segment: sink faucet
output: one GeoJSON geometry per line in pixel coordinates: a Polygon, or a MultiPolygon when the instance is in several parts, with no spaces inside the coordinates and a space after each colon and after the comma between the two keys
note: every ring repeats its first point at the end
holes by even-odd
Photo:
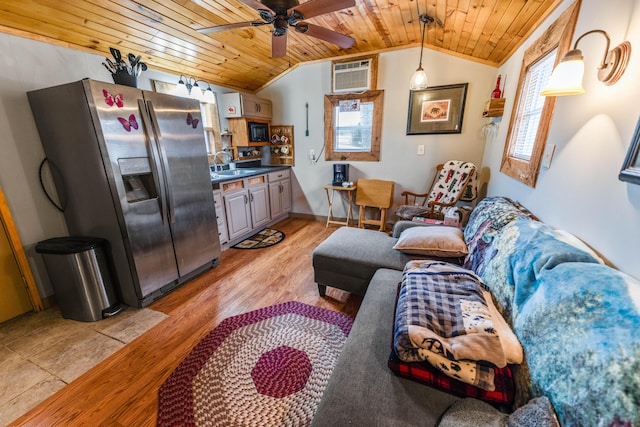
{"type": "Polygon", "coordinates": [[[222,169],[225,163],[224,160],[224,155],[228,156],[229,161],[234,160],[229,152],[222,150],[224,151],[219,151],[214,154],[213,157],[214,168],[214,172],[218,171],[216,160],[217,160],[217,156],[221,154],[223,155],[223,162],[220,166],[220,171],[224,170],[222,169]]]}

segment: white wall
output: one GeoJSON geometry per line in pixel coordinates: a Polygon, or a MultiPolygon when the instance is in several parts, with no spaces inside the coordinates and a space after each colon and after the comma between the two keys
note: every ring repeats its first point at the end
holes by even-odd
{"type": "Polygon", "coordinates": [[[604,51],[605,39],[597,34],[585,37],[579,44],[585,58],[584,95],[558,98],[547,142],[557,145],[550,169],[542,169],[535,190],[499,172],[501,158],[506,138],[523,52],[572,2],[567,0],[556,11],[499,71],[511,77],[507,80],[507,104],[503,122],[495,139],[488,141],[482,163],[490,172],[488,195],[504,195],[520,201],[548,224],[572,232],[600,252],[615,266],[640,279],[640,264],[637,257],[640,238],[640,186],[619,181],[617,177],[629,146],[639,114],[640,38],[640,7],[635,0],[616,0],[612,2],[583,1],[573,40],[589,30],[600,29],[607,31],[611,38],[611,48],[627,39],[633,45],[629,67],[620,81],[615,86],[605,86],[598,81],[596,69],[604,51]]]}
{"type": "MultiPolygon", "coordinates": [[[[51,295],[52,291],[44,270],[39,255],[35,254],[34,247],[37,242],[48,238],[68,235],[63,216],[47,200],[39,184],[38,169],[44,153],[26,95],[28,91],[79,80],[86,77],[98,80],[112,82],[111,76],[101,64],[105,57],[0,33],[0,121],[0,185],[5,195],[21,239],[33,268],[34,275],[43,296],[51,295]]],[[[138,86],[143,89],[152,89],[151,79],[176,83],[179,77],[149,70],[140,76],[138,86]]],[[[225,88],[213,87],[219,99],[222,93],[231,91],[225,88]]],[[[75,125],[71,120],[69,126],[75,125]]]]}
{"type": "MultiPolygon", "coordinates": [[[[394,205],[402,204],[400,193],[405,189],[416,192],[424,192],[431,181],[437,164],[449,160],[463,160],[481,164],[485,141],[480,131],[485,122],[482,116],[482,110],[494,87],[497,70],[492,67],[426,49],[424,53],[423,66],[428,74],[430,86],[435,86],[469,82],[462,133],[445,135],[406,135],[407,116],[409,97],[409,81],[418,64],[419,47],[383,53],[379,57],[378,89],[384,90],[384,112],[382,128],[381,158],[379,162],[350,162],[350,180],[355,181],[359,178],[373,178],[391,180],[396,183],[394,205]],[[417,145],[425,145],[425,155],[417,156],[417,145]]],[[[295,159],[293,190],[294,203],[292,212],[323,216],[327,214],[327,203],[323,185],[331,183],[333,161],[325,161],[322,149],[324,142],[324,95],[331,93],[331,61],[300,66],[278,80],[261,92],[260,96],[272,99],[274,107],[274,118],[272,123],[294,125],[295,159]],[[309,136],[305,136],[306,124],[305,103],[309,103],[309,136]],[[314,165],[309,159],[309,149],[314,149],[320,160],[314,165]]],[[[344,202],[333,212],[339,217],[345,217],[344,202]]]]}

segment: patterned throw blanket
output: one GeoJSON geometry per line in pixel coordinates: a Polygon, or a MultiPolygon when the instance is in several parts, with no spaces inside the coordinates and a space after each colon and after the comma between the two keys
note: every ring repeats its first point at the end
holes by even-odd
{"type": "Polygon", "coordinates": [[[410,261],[405,268],[396,313],[394,333],[394,347],[399,358],[406,362],[427,361],[444,373],[452,377],[487,390],[493,390],[494,367],[505,367],[507,360],[492,315],[483,292],[482,281],[472,272],[452,264],[436,261],[410,261]]]}

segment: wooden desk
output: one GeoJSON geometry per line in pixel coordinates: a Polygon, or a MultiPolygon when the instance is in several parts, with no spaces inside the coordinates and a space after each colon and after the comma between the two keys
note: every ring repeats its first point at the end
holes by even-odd
{"type": "Polygon", "coordinates": [[[330,185],[324,185],[323,187],[326,193],[329,209],[328,211],[326,227],[330,224],[348,226],[351,219],[352,213],[352,208],[353,196],[356,190],[356,184],[350,187],[346,187],[330,185]],[[336,191],[341,192],[346,192],[348,201],[348,205],[347,214],[345,221],[337,221],[333,219],[333,211],[332,213],[333,199],[336,191]]]}

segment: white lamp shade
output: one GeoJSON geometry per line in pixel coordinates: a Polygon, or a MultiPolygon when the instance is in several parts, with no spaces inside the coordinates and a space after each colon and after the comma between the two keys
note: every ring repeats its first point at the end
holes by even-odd
{"type": "Polygon", "coordinates": [[[410,90],[422,90],[427,88],[428,80],[426,73],[420,66],[415,72],[412,77],[410,83],[410,90]]]}
{"type": "Polygon", "coordinates": [[[546,87],[540,94],[542,96],[561,96],[581,94],[585,92],[582,83],[584,72],[584,62],[580,50],[575,49],[569,52],[560,62],[553,72],[546,87]]]}
{"type": "Polygon", "coordinates": [[[175,90],[174,93],[176,96],[187,97],[189,96],[188,90],[185,84],[183,83],[179,83],[175,86],[175,90]]]}
{"type": "Polygon", "coordinates": [[[204,102],[214,104],[215,102],[215,98],[213,93],[212,90],[208,89],[204,91],[204,94],[202,98],[202,102],[204,102]]]}
{"type": "Polygon", "coordinates": [[[203,96],[202,90],[200,89],[198,85],[194,85],[191,89],[191,94],[190,92],[189,97],[195,100],[201,101],[201,100],[203,96]]]}

